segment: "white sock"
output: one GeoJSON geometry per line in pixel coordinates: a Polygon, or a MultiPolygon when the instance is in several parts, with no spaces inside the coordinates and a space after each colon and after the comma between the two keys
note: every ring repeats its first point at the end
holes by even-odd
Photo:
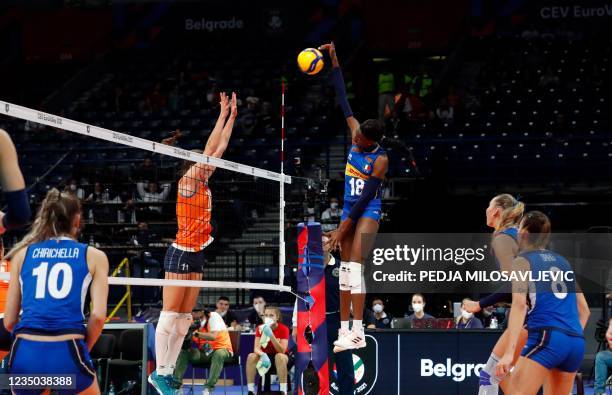
{"type": "Polygon", "coordinates": [[[341,323],[340,327],[342,330],[349,331],[349,322],[348,320],[346,321],[341,321],[341,323]]]}
{"type": "Polygon", "coordinates": [[[171,374],[172,372],[168,372],[168,366],[169,364],[167,358],[169,351],[168,347],[169,345],[169,339],[176,317],[180,314],[170,311],[161,311],[155,333],[156,349],[156,368],[157,374],[161,376],[171,374]]]}
{"type": "Polygon", "coordinates": [[[255,391],[255,384],[253,383],[248,383],[247,386],[247,390],[254,393],[255,391]]]}
{"type": "Polygon", "coordinates": [[[167,368],[170,369],[170,374],[172,374],[183,344],[184,340],[193,321],[191,313],[183,313],[178,315],[174,321],[173,330],[170,335],[168,341],[167,368]]]}
{"type": "Polygon", "coordinates": [[[358,320],[354,319],[353,322],[353,331],[358,332],[356,331],[363,332],[363,327],[362,320],[358,320]]]}
{"type": "Polygon", "coordinates": [[[499,361],[499,357],[492,352],[484,368],[480,371],[479,386],[479,390],[478,395],[499,395],[499,384],[503,378],[497,377],[496,372],[496,366],[499,361]]]}
{"type": "Polygon", "coordinates": [[[280,383],[280,391],[286,394],[287,392],[287,383],[280,383]]]}

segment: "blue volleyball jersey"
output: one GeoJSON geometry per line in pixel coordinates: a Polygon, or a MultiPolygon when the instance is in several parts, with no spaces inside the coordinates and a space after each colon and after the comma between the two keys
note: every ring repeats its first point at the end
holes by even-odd
{"type": "MultiPolygon", "coordinates": [[[[359,199],[363,191],[365,183],[372,174],[375,162],[380,156],[385,155],[385,151],[379,146],[371,152],[361,152],[357,146],[353,144],[349,152],[345,172],[345,185],[344,202],[354,202],[359,199]]],[[[372,201],[381,201],[381,194],[379,189],[375,197],[372,201]]]]}
{"type": "Polygon", "coordinates": [[[518,227],[508,227],[510,228],[506,228],[498,232],[498,234],[504,234],[509,236],[514,239],[514,241],[518,242],[518,227]]]}
{"type": "Polygon", "coordinates": [[[37,333],[48,334],[85,333],[83,309],[87,291],[92,278],[87,265],[87,245],[79,243],[69,238],[57,238],[30,245],[27,250],[20,274],[23,313],[15,329],[15,333],[37,333]]]}
{"type": "Polygon", "coordinates": [[[561,272],[565,273],[573,271],[568,261],[560,255],[548,250],[538,250],[523,253],[519,255],[528,260],[531,268],[532,277],[535,281],[530,285],[529,297],[531,306],[527,318],[527,329],[534,330],[545,328],[554,328],[575,336],[582,336],[583,331],[579,319],[576,294],[576,284],[573,272],[569,282],[562,279],[544,281],[539,280],[544,272],[561,272]]]}

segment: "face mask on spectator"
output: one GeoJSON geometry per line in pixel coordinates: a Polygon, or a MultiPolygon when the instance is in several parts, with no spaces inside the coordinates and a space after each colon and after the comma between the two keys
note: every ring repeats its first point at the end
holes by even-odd
{"type": "Polygon", "coordinates": [[[337,202],[333,202],[330,204],[330,208],[332,209],[336,209],[338,208],[338,204],[337,202]]]}
{"type": "Polygon", "coordinates": [[[269,317],[265,317],[264,320],[264,324],[270,326],[271,326],[277,321],[273,318],[269,317]]]}
{"type": "Polygon", "coordinates": [[[375,304],[373,307],[373,311],[376,313],[382,313],[383,309],[383,306],[380,304],[375,304]]]}
{"type": "Polygon", "coordinates": [[[415,313],[419,313],[419,312],[423,311],[423,304],[421,303],[412,303],[412,307],[415,313]]]}
{"type": "Polygon", "coordinates": [[[464,319],[468,319],[472,318],[473,314],[473,313],[468,312],[464,310],[462,312],[462,316],[464,319]]]}
{"type": "Polygon", "coordinates": [[[70,186],[69,187],[71,191],[76,191],[77,189],[77,185],[75,184],[70,184],[70,186]]]}
{"type": "Polygon", "coordinates": [[[263,303],[255,303],[254,305],[254,309],[256,310],[259,315],[263,314],[264,308],[264,307],[263,303]]]}
{"type": "Polygon", "coordinates": [[[488,309],[484,309],[483,311],[483,315],[486,317],[488,317],[492,315],[492,311],[488,309]]]}

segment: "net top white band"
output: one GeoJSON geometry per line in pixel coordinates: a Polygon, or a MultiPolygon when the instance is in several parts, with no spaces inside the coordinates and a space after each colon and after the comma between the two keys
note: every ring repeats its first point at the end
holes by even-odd
{"type": "MultiPolygon", "coordinates": [[[[186,280],[164,279],[134,278],[136,277],[108,277],[109,285],[152,286],[177,286],[201,288],[213,288],[236,289],[249,289],[266,290],[286,292],[292,292],[290,287],[277,284],[240,282],[222,281],[206,281],[186,280]]],[[[6,272],[0,272],[0,281],[8,281],[10,278],[10,273],[6,272]]]]}
{"type": "Polygon", "coordinates": [[[163,144],[107,129],[91,125],[77,121],[6,102],[0,100],[0,113],[13,117],[88,136],[120,144],[182,159],[193,161],[244,174],[280,182],[291,183],[291,177],[286,175],[222,159],[216,158],[163,144]]]}

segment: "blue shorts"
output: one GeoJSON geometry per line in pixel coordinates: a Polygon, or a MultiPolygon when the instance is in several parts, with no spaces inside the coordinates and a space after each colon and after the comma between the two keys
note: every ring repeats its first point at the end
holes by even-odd
{"type": "Polygon", "coordinates": [[[164,261],[164,271],[171,273],[178,273],[182,274],[193,273],[202,273],[205,260],[204,253],[204,249],[197,252],[184,251],[173,246],[170,246],[166,253],[164,261]]]}
{"type": "Polygon", "coordinates": [[[554,328],[543,328],[529,331],[527,342],[521,353],[521,355],[538,363],[548,369],[557,369],[566,372],[572,373],[578,370],[583,360],[584,355],[585,341],[583,337],[568,334],[554,328]]]}
{"type": "MultiPolygon", "coordinates": [[[[80,339],[52,342],[40,342],[16,337],[9,359],[9,374],[40,375],[75,375],[75,389],[60,390],[61,393],[74,394],[81,392],[91,386],[95,378],[95,371],[85,341],[80,339]]],[[[14,390],[14,394],[40,394],[44,390],[19,389],[14,390]]]]}
{"type": "MultiPolygon", "coordinates": [[[[378,199],[369,202],[361,216],[373,219],[379,223],[382,213],[382,202],[378,199]]],[[[341,220],[345,220],[349,215],[352,208],[356,201],[351,202],[345,200],[342,213],[341,220]]]]}

